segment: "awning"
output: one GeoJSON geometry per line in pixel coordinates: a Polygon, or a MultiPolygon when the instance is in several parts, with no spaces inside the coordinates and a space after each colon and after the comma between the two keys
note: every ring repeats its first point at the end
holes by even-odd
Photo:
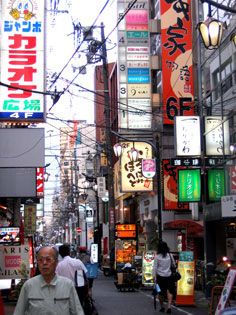
{"type": "Polygon", "coordinates": [[[164,223],[163,226],[164,230],[179,230],[186,229],[187,233],[187,237],[203,237],[203,223],[202,221],[198,221],[184,220],[174,220],[176,221],[172,221],[164,223]]]}

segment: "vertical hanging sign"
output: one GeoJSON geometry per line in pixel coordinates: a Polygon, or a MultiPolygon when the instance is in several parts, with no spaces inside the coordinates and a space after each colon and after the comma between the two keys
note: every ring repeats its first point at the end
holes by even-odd
{"type": "Polygon", "coordinates": [[[118,72],[119,94],[119,105],[120,109],[119,122],[119,127],[130,129],[147,129],[151,128],[151,89],[150,85],[151,79],[150,63],[149,62],[150,56],[149,13],[149,3],[147,0],[137,1],[131,8],[131,2],[128,0],[118,0],[118,19],[124,17],[120,22],[118,26],[118,72]]]}
{"type": "Polygon", "coordinates": [[[5,0],[1,0],[1,55],[0,78],[1,82],[6,84],[0,86],[0,120],[29,121],[44,121],[44,95],[39,93],[33,93],[32,90],[44,92],[44,0],[21,1],[5,0]]]}
{"type": "Polygon", "coordinates": [[[163,93],[163,106],[164,124],[173,124],[175,115],[184,116],[194,115],[193,102],[193,71],[192,48],[191,17],[191,1],[189,0],[181,1],[181,5],[176,1],[169,1],[161,0],[161,27],[162,49],[162,71],[163,93]]]}

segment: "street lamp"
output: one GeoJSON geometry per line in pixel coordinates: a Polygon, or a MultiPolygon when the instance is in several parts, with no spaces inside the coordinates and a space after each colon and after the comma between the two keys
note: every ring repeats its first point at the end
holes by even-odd
{"type": "MultiPolygon", "coordinates": [[[[232,8],[228,7],[210,0],[201,0],[203,4],[203,2],[207,2],[208,4],[208,17],[206,21],[198,23],[197,28],[199,29],[205,48],[211,50],[219,48],[221,41],[224,27],[226,30],[227,26],[225,22],[223,23],[214,18],[212,18],[211,11],[211,5],[218,8],[226,11],[227,12],[236,13],[236,10],[232,8]]],[[[236,34],[232,34],[231,38],[236,44],[236,34]]]]}
{"type": "Polygon", "coordinates": [[[200,22],[197,27],[199,28],[200,34],[204,43],[205,47],[210,50],[216,49],[220,47],[222,37],[223,29],[223,28],[227,28],[227,27],[226,23],[222,23],[219,21],[209,16],[207,20],[204,22],[200,22]]]}

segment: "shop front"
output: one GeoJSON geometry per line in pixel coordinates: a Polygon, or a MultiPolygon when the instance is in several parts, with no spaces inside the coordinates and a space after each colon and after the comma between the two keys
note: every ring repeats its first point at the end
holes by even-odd
{"type": "Polygon", "coordinates": [[[166,230],[173,230],[177,231],[176,245],[177,249],[178,252],[187,251],[192,251],[194,254],[194,259],[204,260],[203,254],[204,252],[204,232],[203,223],[202,221],[182,220],[173,220],[175,221],[170,221],[163,224],[163,229],[166,230]]]}

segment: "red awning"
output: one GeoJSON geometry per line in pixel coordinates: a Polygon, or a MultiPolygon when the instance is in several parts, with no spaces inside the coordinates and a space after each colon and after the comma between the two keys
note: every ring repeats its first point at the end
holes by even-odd
{"type": "Polygon", "coordinates": [[[164,223],[163,226],[164,230],[179,230],[186,229],[187,231],[187,237],[203,237],[203,223],[202,221],[198,221],[184,220],[174,220],[176,221],[172,221],[164,223]]]}

